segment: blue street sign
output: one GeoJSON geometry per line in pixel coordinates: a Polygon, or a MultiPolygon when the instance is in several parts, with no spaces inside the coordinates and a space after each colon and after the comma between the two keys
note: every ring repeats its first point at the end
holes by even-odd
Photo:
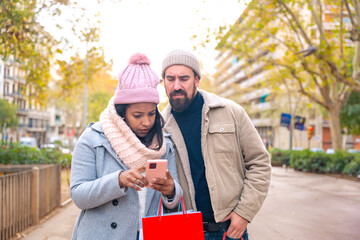
{"type": "Polygon", "coordinates": [[[304,117],[296,116],[295,127],[294,125],[295,129],[302,130],[300,131],[304,130],[305,117],[304,119],[304,117]]]}
{"type": "Polygon", "coordinates": [[[283,126],[289,128],[289,127],[291,120],[291,114],[283,113],[282,112],[281,117],[280,126],[283,126]]]}

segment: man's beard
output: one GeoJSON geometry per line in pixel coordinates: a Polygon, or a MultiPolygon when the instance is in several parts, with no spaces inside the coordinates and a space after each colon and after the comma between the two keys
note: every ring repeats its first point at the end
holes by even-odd
{"type": "Polygon", "coordinates": [[[186,110],[190,105],[191,104],[195,94],[195,90],[196,88],[194,86],[194,90],[192,95],[191,98],[189,98],[186,92],[182,90],[172,91],[170,94],[170,99],[169,97],[170,104],[173,110],[177,112],[182,112],[186,110]],[[182,99],[177,99],[179,98],[173,99],[173,95],[179,93],[180,93],[184,95],[184,98],[182,99]]]}

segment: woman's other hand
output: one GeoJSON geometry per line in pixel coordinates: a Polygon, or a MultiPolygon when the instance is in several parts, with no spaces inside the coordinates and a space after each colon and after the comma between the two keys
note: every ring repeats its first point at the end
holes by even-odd
{"type": "Polygon", "coordinates": [[[149,184],[145,177],[142,174],[143,171],[145,171],[146,166],[141,166],[143,167],[139,167],[120,172],[118,179],[119,179],[119,183],[120,187],[128,187],[138,191],[141,191],[142,188],[149,184]]]}
{"type": "Polygon", "coordinates": [[[148,185],[152,188],[160,192],[164,195],[165,195],[169,198],[173,198],[175,193],[175,185],[174,180],[169,171],[167,169],[166,172],[166,178],[164,179],[154,178],[152,182],[148,185]]]}

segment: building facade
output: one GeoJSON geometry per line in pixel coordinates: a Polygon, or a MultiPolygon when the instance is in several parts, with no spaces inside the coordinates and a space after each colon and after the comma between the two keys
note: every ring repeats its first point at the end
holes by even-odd
{"type": "Polygon", "coordinates": [[[54,133],[49,130],[53,129],[50,124],[50,120],[56,117],[47,109],[43,109],[33,101],[29,101],[29,97],[34,91],[30,84],[27,84],[22,71],[18,63],[10,59],[6,61],[0,59],[0,98],[1,98],[16,106],[17,108],[16,116],[18,120],[18,127],[8,128],[7,127],[6,132],[1,133],[1,139],[10,142],[18,142],[21,137],[33,137],[36,139],[38,147],[49,142],[49,140],[54,133]]]}
{"type": "MultiPolygon", "coordinates": [[[[276,59],[282,57],[286,49],[280,45],[275,45],[275,51],[267,51],[262,47],[262,43],[255,38],[247,38],[255,50],[251,52],[252,56],[245,58],[237,54],[234,46],[239,46],[240,41],[237,38],[244,36],[241,31],[249,31],[249,23],[246,18],[251,14],[247,8],[222,40],[226,42],[230,47],[220,50],[215,60],[216,62],[216,72],[213,77],[218,91],[221,96],[232,99],[244,107],[252,120],[264,143],[268,147],[274,147],[282,149],[303,149],[307,148],[314,149],[321,149],[325,150],[332,147],[330,129],[330,125],[319,107],[312,103],[305,97],[296,96],[296,91],[281,95],[278,92],[274,93],[267,86],[268,74],[272,74],[270,69],[264,65],[255,60],[260,57],[267,57],[270,59],[276,59]],[[281,113],[288,113],[292,115],[293,120],[291,128],[280,126],[280,120],[281,113]],[[295,129],[295,123],[298,116],[305,119],[305,124],[303,130],[299,129],[295,129]],[[308,127],[312,127],[313,131],[313,135],[309,138],[308,127]]],[[[339,21],[336,21],[338,11],[333,10],[334,6],[325,5],[323,7],[324,11],[321,17],[324,24],[325,31],[335,31],[335,25],[340,25],[339,21]]],[[[353,148],[357,140],[350,136],[343,136],[343,148],[353,148]]],[[[279,32],[276,36],[278,40],[290,33],[279,32]]],[[[311,20],[311,13],[309,9],[304,9],[303,14],[307,16],[311,20]]],[[[344,13],[344,24],[349,24],[349,19],[344,13]]],[[[269,45],[273,42],[270,37],[265,43],[269,45]]],[[[350,40],[346,39],[347,47],[351,46],[350,40]]],[[[281,81],[279,81],[279,89],[283,88],[281,81]]],[[[276,20],[267,24],[277,24],[276,20]]]]}

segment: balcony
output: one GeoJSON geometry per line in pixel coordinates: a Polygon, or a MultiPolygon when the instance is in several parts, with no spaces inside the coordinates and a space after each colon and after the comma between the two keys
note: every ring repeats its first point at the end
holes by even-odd
{"type": "Polygon", "coordinates": [[[18,108],[17,111],[18,116],[19,115],[26,116],[28,115],[28,110],[23,108],[18,108]]]}
{"type": "Polygon", "coordinates": [[[257,98],[262,98],[260,97],[266,95],[270,93],[270,90],[265,88],[261,89],[259,89],[255,91],[250,92],[241,96],[239,100],[240,100],[241,104],[243,102],[247,102],[257,98]]]}
{"type": "Polygon", "coordinates": [[[252,119],[252,121],[255,127],[268,126],[274,126],[274,123],[272,119],[268,118],[258,118],[256,119],[252,119]]]}
{"type": "Polygon", "coordinates": [[[13,91],[13,97],[18,98],[25,99],[25,97],[23,93],[19,91],[15,91],[14,93],[13,91]]]}
{"type": "Polygon", "coordinates": [[[274,104],[271,102],[262,102],[264,103],[260,103],[252,105],[251,106],[251,111],[254,112],[260,112],[273,109],[275,108],[274,104]]]}
{"type": "Polygon", "coordinates": [[[239,86],[243,89],[245,89],[251,87],[260,82],[264,80],[265,80],[264,74],[260,73],[261,74],[256,75],[253,77],[245,81],[240,83],[239,86]]]}
{"type": "Polygon", "coordinates": [[[231,88],[221,93],[220,94],[221,97],[227,98],[234,94],[235,92],[235,90],[231,88]]]}

